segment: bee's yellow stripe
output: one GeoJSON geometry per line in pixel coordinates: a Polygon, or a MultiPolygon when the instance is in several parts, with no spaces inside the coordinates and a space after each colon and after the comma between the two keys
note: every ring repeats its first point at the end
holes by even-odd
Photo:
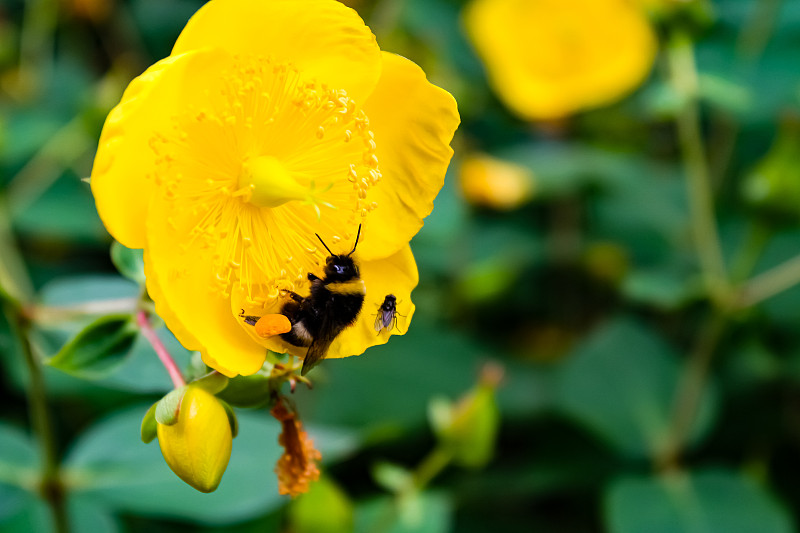
{"type": "Polygon", "coordinates": [[[326,288],[330,291],[336,294],[351,295],[357,295],[355,294],[365,295],[366,292],[363,280],[359,279],[354,279],[346,282],[333,282],[326,285],[326,288]]]}

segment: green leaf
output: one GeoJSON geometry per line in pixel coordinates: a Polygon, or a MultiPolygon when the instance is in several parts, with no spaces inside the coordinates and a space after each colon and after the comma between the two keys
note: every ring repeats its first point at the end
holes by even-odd
{"type": "Polygon", "coordinates": [[[256,408],[268,406],[273,400],[274,388],[269,376],[259,373],[247,376],[238,376],[229,379],[227,386],[218,394],[219,398],[224,400],[233,406],[247,408],[256,408]]]}
{"type": "Polygon", "coordinates": [[[460,298],[469,304],[476,305],[495,299],[510,290],[519,276],[520,266],[518,262],[495,257],[469,265],[461,275],[456,285],[456,290],[460,298]]]}
{"type": "Polygon", "coordinates": [[[114,265],[123,276],[141,285],[145,283],[144,265],[143,258],[143,250],[135,249],[129,249],[115,240],[111,246],[111,258],[114,265]]]}
{"type": "Polygon", "coordinates": [[[606,523],[609,533],[752,533],[792,533],[794,529],[789,514],[763,488],[751,480],[733,472],[720,470],[691,473],[678,473],[661,477],[634,477],[624,478],[611,485],[606,495],[605,504],[606,523]]]}
{"type": "Polygon", "coordinates": [[[446,495],[438,492],[411,493],[407,498],[382,497],[362,503],[356,509],[355,533],[367,533],[378,529],[386,533],[444,533],[452,531],[452,503],[446,495]]]}
{"type": "Polygon", "coordinates": [[[118,275],[85,275],[77,276],[61,277],[49,282],[42,287],[38,294],[39,300],[42,305],[58,307],[63,306],[73,306],[90,302],[116,300],[128,298],[135,300],[138,296],[140,290],[138,286],[130,281],[118,275]]]}
{"type": "Polygon", "coordinates": [[[699,77],[699,96],[710,104],[724,111],[727,111],[733,114],[744,114],[752,108],[754,102],[753,93],[749,88],[722,76],[707,74],[701,74],[699,77]]]}
{"type": "Polygon", "coordinates": [[[326,476],[322,476],[317,482],[311,484],[310,491],[294,500],[289,507],[288,513],[291,530],[296,533],[348,533],[353,531],[353,506],[346,494],[326,476]]]}
{"type": "Polygon", "coordinates": [[[228,384],[229,378],[218,372],[213,371],[191,382],[192,386],[201,388],[213,395],[215,395],[222,391],[228,384]]]}
{"type": "MultiPolygon", "coordinates": [[[[199,493],[175,476],[164,461],[157,446],[142,444],[139,434],[142,413],[150,406],[141,405],[119,412],[90,428],[81,435],[64,461],[65,476],[75,481],[74,492],[121,512],[153,516],[167,516],[207,525],[229,524],[262,515],[286,502],[277,492],[277,482],[273,469],[283,450],[278,444],[279,424],[265,413],[245,412],[238,415],[241,425],[232,456],[219,488],[212,494],[199,493]]],[[[308,432],[325,459],[329,460],[351,453],[358,441],[353,439],[352,433],[346,435],[339,432],[321,431],[309,426],[308,432]]]]}
{"type": "Polygon", "coordinates": [[[186,391],[186,386],[171,391],[156,403],[155,419],[158,424],[167,425],[173,425],[177,423],[182,399],[186,391]]]}
{"type": "MultiPolygon", "coordinates": [[[[24,209],[16,207],[12,215],[15,228],[28,240],[47,239],[72,243],[84,243],[89,244],[104,242],[107,238],[107,232],[99,218],[94,201],[88,186],[70,172],[63,172],[63,169],[55,169],[54,176],[55,180],[51,186],[24,209]]],[[[88,140],[87,148],[95,141],[88,140]]]]}
{"type": "MultiPolygon", "coordinates": [[[[625,319],[618,319],[608,323],[593,334],[566,360],[561,370],[561,381],[559,389],[559,407],[607,440],[621,452],[634,457],[648,457],[658,454],[665,442],[672,415],[674,393],[678,385],[679,368],[677,354],[660,337],[637,322],[625,319]]],[[[703,398],[691,434],[691,442],[697,442],[708,429],[713,417],[713,387],[709,387],[703,398]]]]}
{"type": "MultiPolygon", "coordinates": [[[[139,334],[131,350],[120,365],[115,368],[113,372],[96,381],[103,386],[132,392],[164,394],[174,386],[167,372],[155,353],[152,346],[146,338],[139,334]]],[[[167,350],[181,369],[187,368],[193,353],[183,347],[169,330],[163,326],[155,330],[167,350]]]]}
{"type": "Polygon", "coordinates": [[[379,485],[386,490],[392,493],[400,493],[406,491],[414,485],[413,473],[401,465],[383,461],[376,464],[372,469],[372,476],[379,485]]]}
{"type": "Polygon", "coordinates": [[[39,457],[36,453],[36,445],[30,437],[17,428],[0,422],[0,523],[15,515],[34,498],[33,494],[39,473],[39,457]]]}
{"type": "Polygon", "coordinates": [[[101,377],[110,373],[116,365],[119,365],[131,349],[136,339],[138,330],[130,314],[117,314],[100,317],[85,328],[53,357],[48,361],[48,365],[77,376],[91,378],[101,377]]]}
{"type": "MultiPolygon", "coordinates": [[[[71,495],[67,502],[67,515],[70,531],[100,533],[117,533],[121,531],[118,521],[108,509],[89,498],[71,495]]],[[[13,515],[4,520],[0,516],[0,533],[39,532],[47,532],[56,531],[52,519],[52,510],[40,499],[35,498],[31,495],[20,509],[13,515]]]]}
{"type": "Polygon", "coordinates": [[[17,428],[6,423],[0,422],[0,482],[13,483],[19,483],[22,479],[39,470],[39,457],[36,451],[36,445],[29,436],[17,428]]]}
{"type": "Polygon", "coordinates": [[[657,269],[639,270],[634,271],[625,278],[622,287],[622,292],[631,300],[648,304],[660,309],[671,310],[677,310],[702,296],[703,292],[703,286],[700,278],[684,269],[673,267],[662,267],[657,269]]]}
{"type": "Polygon", "coordinates": [[[141,440],[147,444],[157,437],[157,422],[155,416],[159,402],[155,402],[147,411],[142,421],[141,428],[141,440]]]}

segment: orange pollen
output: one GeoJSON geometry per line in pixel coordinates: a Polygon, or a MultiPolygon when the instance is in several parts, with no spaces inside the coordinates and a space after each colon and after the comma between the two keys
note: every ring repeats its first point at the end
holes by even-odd
{"type": "Polygon", "coordinates": [[[262,338],[266,338],[277,335],[289,332],[292,328],[291,322],[289,320],[285,315],[279,314],[268,314],[261,317],[255,324],[255,331],[258,336],[262,338]]]}
{"type": "Polygon", "coordinates": [[[290,412],[280,401],[271,411],[272,416],[279,420],[282,426],[282,432],[278,440],[280,445],[284,447],[284,453],[276,464],[275,471],[278,477],[279,489],[280,494],[289,494],[292,498],[309,491],[310,482],[318,480],[320,473],[315,461],[321,460],[321,453],[313,447],[313,441],[308,437],[295,413],[290,412]]]}

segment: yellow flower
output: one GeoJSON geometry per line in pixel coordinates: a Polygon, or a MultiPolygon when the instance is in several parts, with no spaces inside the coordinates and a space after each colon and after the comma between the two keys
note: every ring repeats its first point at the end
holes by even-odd
{"type": "Polygon", "coordinates": [[[188,386],[181,400],[176,423],[171,425],[157,424],[157,435],[162,454],[170,469],[185,482],[201,492],[213,492],[219,484],[229,461],[232,447],[232,431],[225,409],[216,397],[199,387],[188,386]]]}
{"type": "Polygon", "coordinates": [[[485,155],[473,155],[464,160],[461,166],[459,176],[462,192],[467,200],[474,205],[485,206],[500,210],[510,210],[520,206],[530,199],[533,192],[533,175],[529,170],[518,165],[485,155]]]}
{"type": "Polygon", "coordinates": [[[525,119],[558,119],[584,109],[605,105],[620,99],[640,84],[650,71],[656,54],[656,37],[642,9],[629,0],[473,0],[465,12],[465,24],[475,48],[485,63],[491,84],[498,95],[510,109],[525,119]]]}
{"type": "Polygon", "coordinates": [[[431,210],[453,151],[448,146],[459,121],[455,101],[447,92],[429,83],[419,67],[400,56],[380,51],[372,33],[353,10],[333,0],[212,0],[192,16],[170,55],[133,81],[105,123],[90,182],[101,218],[112,235],[129,248],[144,248],[148,291],[165,322],[187,348],[201,351],[206,363],[229,376],[254,373],[261,367],[267,348],[303,357],[307,350],[284,343],[279,337],[263,339],[238,315],[261,315],[279,312],[287,289],[307,295],[309,272],[319,275],[327,255],[314,234],[318,232],[335,254],[351,250],[359,224],[364,224],[355,257],[366,285],[366,298],[357,323],[336,337],[327,357],[343,357],[362,353],[369,346],[386,342],[392,330],[374,334],[374,314],[387,293],[398,296],[398,313],[410,318],[415,308],[409,295],[417,282],[416,265],[408,244],[431,210]]]}

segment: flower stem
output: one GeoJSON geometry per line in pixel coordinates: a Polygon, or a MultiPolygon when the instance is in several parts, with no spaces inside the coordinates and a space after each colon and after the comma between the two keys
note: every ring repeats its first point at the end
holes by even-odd
{"type": "Polygon", "coordinates": [[[706,322],[700,332],[694,348],[689,355],[676,392],[671,422],[664,446],[659,451],[655,459],[656,466],[663,471],[676,469],[683,449],[690,436],[699,406],[705,389],[712,360],[728,320],[727,315],[721,312],[715,312],[706,322]]]}
{"type": "Polygon", "coordinates": [[[707,290],[715,300],[726,290],[727,285],[725,267],[715,217],[709,168],[707,163],[700,125],[699,106],[697,101],[698,81],[691,39],[683,32],[677,30],[671,37],[667,50],[670,69],[670,82],[683,101],[676,118],[677,132],[687,178],[691,223],[695,244],[707,290]]]}
{"type": "Polygon", "coordinates": [[[3,293],[16,302],[27,302],[33,299],[34,290],[23,259],[20,253],[12,231],[8,200],[5,194],[0,194],[0,287],[3,293]]]}
{"type": "Polygon", "coordinates": [[[749,307],[786,290],[800,283],[800,254],[771,269],[753,278],[744,285],[735,303],[736,307],[743,308],[749,307]]]}
{"type": "MultiPolygon", "coordinates": [[[[706,290],[716,307],[699,332],[694,348],[687,358],[675,393],[672,417],[664,443],[654,459],[657,467],[663,471],[677,468],[682,451],[691,433],[706,386],[712,360],[728,320],[727,304],[731,289],[722,252],[715,216],[712,183],[701,129],[698,99],[698,79],[692,42],[688,34],[679,29],[671,33],[666,51],[671,85],[681,99],[681,105],[676,117],[677,134],[686,175],[692,232],[706,290]]],[[[749,249],[738,261],[736,276],[750,269],[749,249]]]]}
{"type": "Polygon", "coordinates": [[[19,83],[18,92],[34,90],[38,94],[45,79],[53,74],[54,38],[58,13],[58,3],[54,0],[33,0],[25,3],[25,10],[20,34],[19,83]]]}
{"type": "Polygon", "coordinates": [[[5,195],[0,197],[0,301],[9,326],[16,336],[29,373],[29,381],[26,391],[31,426],[39,444],[42,469],[39,488],[41,496],[50,508],[56,533],[65,533],[69,531],[66,504],[66,490],[61,479],[60,467],[52,421],[48,410],[46,389],[41,364],[33,350],[30,338],[30,320],[25,311],[25,305],[32,299],[33,287],[24,262],[12,234],[5,195]]]}
{"type": "Polygon", "coordinates": [[[137,322],[143,334],[148,340],[172,379],[175,389],[186,385],[185,381],[177,365],[156,333],[152,328],[145,311],[141,310],[137,312],[137,322]]]}
{"type": "Polygon", "coordinates": [[[25,313],[29,318],[39,324],[55,324],[85,316],[110,314],[115,313],[128,313],[136,310],[139,302],[139,298],[131,298],[126,297],[103,300],[93,300],[72,305],[62,306],[33,305],[26,308],[25,313]]]}
{"type": "Polygon", "coordinates": [[[61,479],[60,468],[52,422],[48,409],[45,385],[41,365],[33,351],[29,337],[30,323],[23,313],[21,307],[8,303],[4,305],[4,310],[12,328],[16,333],[29,374],[30,381],[27,390],[30,418],[32,427],[39,443],[42,460],[42,470],[39,488],[40,494],[50,508],[53,518],[54,529],[58,533],[65,533],[69,531],[66,507],[66,491],[61,479]]]}
{"type": "MultiPolygon", "coordinates": [[[[739,249],[731,261],[730,276],[731,283],[737,286],[746,280],[756,266],[771,236],[771,230],[765,225],[757,220],[751,222],[744,238],[744,242],[740,245],[739,249]]],[[[732,297],[737,292],[733,291],[732,297]]]]}
{"type": "Polygon", "coordinates": [[[452,453],[441,446],[437,446],[426,456],[416,469],[413,477],[414,483],[414,487],[418,492],[425,488],[450,462],[452,458],[452,453]]]}

